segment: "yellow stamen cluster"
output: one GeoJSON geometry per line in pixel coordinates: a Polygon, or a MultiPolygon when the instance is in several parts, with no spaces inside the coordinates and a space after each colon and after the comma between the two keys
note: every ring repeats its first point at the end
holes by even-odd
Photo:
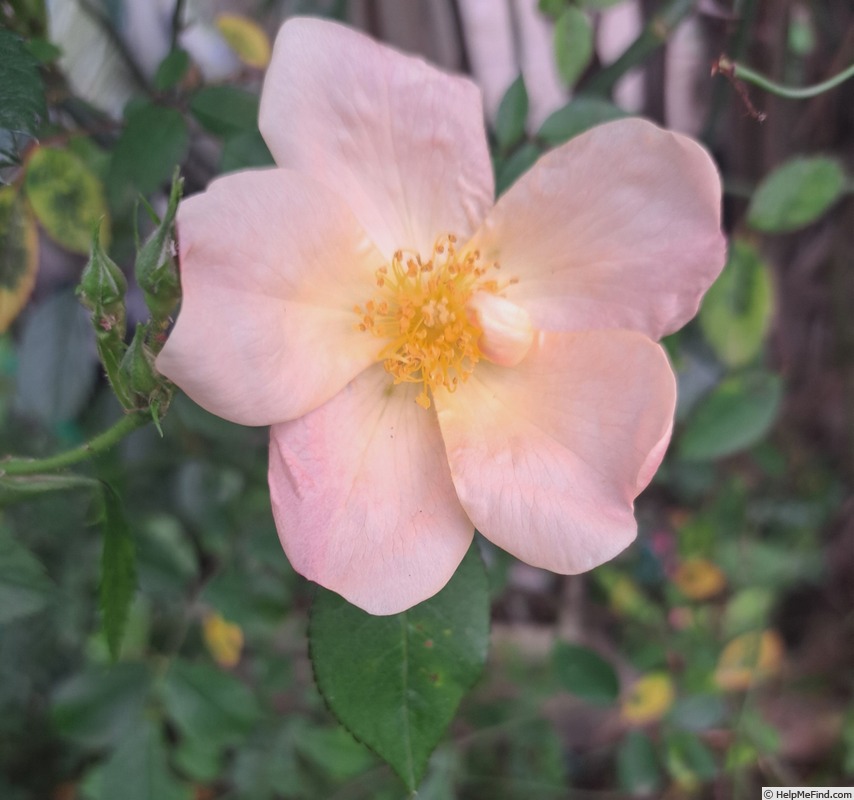
{"type": "Polygon", "coordinates": [[[378,354],[395,383],[422,383],[422,390],[416,400],[425,410],[431,406],[430,393],[441,387],[453,392],[459,383],[466,380],[481,356],[478,343],[481,332],[466,313],[466,303],[475,291],[499,292],[498,281],[484,278],[489,269],[499,269],[498,263],[481,264],[479,251],[456,252],[456,236],[449,234],[438,239],[428,260],[424,261],[419,254],[401,250],[395,252],[390,265],[382,267],[375,272],[379,294],[363,306],[353,308],[360,318],[357,328],[388,341],[378,354]]]}

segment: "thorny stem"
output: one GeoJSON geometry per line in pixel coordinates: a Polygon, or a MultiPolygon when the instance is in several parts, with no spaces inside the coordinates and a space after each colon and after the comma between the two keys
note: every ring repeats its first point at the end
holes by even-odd
{"type": "Polygon", "coordinates": [[[832,77],[820,83],[804,87],[791,87],[773,81],[738,62],[733,61],[723,54],[713,66],[712,75],[720,73],[731,80],[739,80],[748,82],[772,94],[789,99],[808,99],[830,90],[854,76],[854,64],[832,77]]]}
{"type": "Polygon", "coordinates": [[[22,475],[31,475],[55,471],[90,458],[109,449],[130,433],[148,423],[152,418],[148,409],[140,411],[135,411],[126,415],[110,428],[81,445],[61,453],[41,459],[15,458],[0,461],[0,477],[22,475]]]}
{"type": "Polygon", "coordinates": [[[697,0],[670,0],[647,24],[642,32],[615,62],[599,72],[581,86],[581,94],[610,95],[615,85],[628,71],[642,63],[649,55],[663,45],[682,20],[694,10],[697,0]]]}

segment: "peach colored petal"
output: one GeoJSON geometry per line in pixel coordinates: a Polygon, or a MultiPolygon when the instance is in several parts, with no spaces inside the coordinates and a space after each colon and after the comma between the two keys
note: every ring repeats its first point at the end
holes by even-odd
{"type": "Polygon", "coordinates": [[[370,298],[375,291],[373,271],[384,262],[342,200],[319,182],[290,171],[276,169],[233,174],[215,181],[207,191],[182,202],[178,214],[181,276],[184,298],[177,322],[157,362],[157,368],[204,408],[220,416],[242,424],[261,425],[296,418],[326,401],[377,358],[378,343],[354,330],[358,320],[353,304],[370,298]]]}
{"type": "Polygon", "coordinates": [[[278,35],[262,95],[259,126],[278,164],[313,175],[341,193],[382,252],[389,258],[396,249],[409,249],[428,255],[437,236],[451,232],[467,239],[484,218],[493,201],[493,178],[485,135],[480,92],[471,81],[440,72],[419,59],[404,55],[340,25],[301,17],[286,22],[278,35]]]}
{"type": "Polygon", "coordinates": [[[411,384],[394,387],[388,374],[378,365],[367,370],[325,405],[300,419],[271,428],[269,481],[275,521],[285,552],[296,570],[372,614],[392,614],[406,609],[438,592],[454,573],[472,541],[473,529],[456,497],[435,415],[422,409],[414,400],[420,388],[411,384]]]}
{"type": "Polygon", "coordinates": [[[641,331],[656,339],[681,327],[696,313],[701,296],[723,268],[726,243],[720,229],[721,184],[711,157],[694,141],[633,118],[600,125],[547,154],[501,198],[472,242],[490,260],[500,260],[504,275],[519,277],[519,284],[508,287],[506,297],[529,311],[535,328],[549,330],[624,328],[641,331]]]}
{"type": "Polygon", "coordinates": [[[675,379],[663,349],[643,335],[628,331],[598,331],[578,333],[539,333],[526,359],[512,369],[481,362],[469,380],[452,393],[435,392],[434,399],[457,493],[468,516],[484,536],[527,563],[561,573],[577,573],[596,566],[624,549],[637,534],[632,502],[649,481],[662,458],[670,436],[676,395],[675,379]]]}

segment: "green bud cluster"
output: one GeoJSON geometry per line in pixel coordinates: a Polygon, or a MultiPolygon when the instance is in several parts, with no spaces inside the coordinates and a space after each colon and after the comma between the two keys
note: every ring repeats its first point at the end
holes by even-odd
{"type": "Polygon", "coordinates": [[[176,171],[166,214],[162,220],[155,218],[157,227],[142,246],[138,246],[135,268],[136,279],[143,292],[151,317],[147,323],[138,325],[129,346],[125,341],[127,322],[125,299],[127,282],[121,270],[108,256],[101,245],[98,228],[94,233],[90,258],[83,272],[76,292],[82,304],[91,311],[99,356],[104,366],[108,379],[119,402],[128,411],[149,410],[159,430],[159,419],[168,408],[173,389],[172,384],[159,374],[155,367],[155,357],[165,341],[165,331],[180,297],[180,283],[175,255],[174,224],[183,182],[176,171]]]}

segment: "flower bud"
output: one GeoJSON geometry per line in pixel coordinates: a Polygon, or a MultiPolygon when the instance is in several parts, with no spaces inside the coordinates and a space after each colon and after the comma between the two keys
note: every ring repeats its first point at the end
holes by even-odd
{"type": "Polygon", "coordinates": [[[176,173],[173,181],[168,208],[163,219],[159,222],[158,226],[138,252],[135,265],[135,275],[153,319],[161,328],[165,326],[180,297],[180,282],[175,257],[174,222],[183,183],[176,173]]]}
{"type": "Polygon", "coordinates": [[[120,372],[125,383],[131,391],[141,399],[140,405],[147,404],[148,399],[158,388],[160,381],[154,365],[154,357],[145,342],[147,331],[147,325],[137,325],[133,339],[126,351],[120,365],[120,372]]]}
{"type": "Polygon", "coordinates": [[[80,282],[76,291],[78,297],[84,306],[93,312],[96,329],[111,331],[115,331],[118,339],[123,339],[125,330],[126,318],[124,299],[127,288],[127,282],[121,270],[103,249],[100,243],[99,224],[94,231],[92,248],[90,258],[82,273],[80,282]]]}
{"type": "Polygon", "coordinates": [[[120,269],[109,257],[101,246],[98,225],[94,231],[90,259],[83,271],[76,293],[82,304],[91,311],[98,353],[116,397],[124,408],[133,408],[133,396],[120,372],[120,365],[125,353],[126,311],[124,300],[127,284],[125,277],[120,269]]]}

